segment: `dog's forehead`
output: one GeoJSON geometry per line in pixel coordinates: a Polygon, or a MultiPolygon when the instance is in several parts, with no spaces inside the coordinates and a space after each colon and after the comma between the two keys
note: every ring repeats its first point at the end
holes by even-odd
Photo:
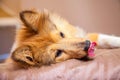
{"type": "Polygon", "coordinates": [[[50,19],[50,21],[56,25],[57,27],[58,25],[58,29],[60,27],[65,28],[67,24],[68,25],[69,24],[68,21],[63,18],[56,13],[55,12],[51,12],[45,9],[46,10],[40,11],[36,11],[37,15],[46,17],[46,18],[50,19]]]}
{"type": "Polygon", "coordinates": [[[65,34],[66,38],[72,38],[76,33],[76,28],[72,25],[66,20],[57,14],[55,13],[49,13],[49,17],[51,21],[51,23],[52,21],[54,25],[55,24],[58,30],[64,33],[65,34]],[[71,34],[71,32],[72,32],[72,33],[71,34]]]}

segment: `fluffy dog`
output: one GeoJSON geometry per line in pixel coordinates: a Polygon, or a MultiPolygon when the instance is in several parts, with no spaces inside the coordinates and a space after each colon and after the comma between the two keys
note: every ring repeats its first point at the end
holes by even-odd
{"type": "Polygon", "coordinates": [[[13,48],[12,48],[10,57],[7,59],[6,63],[10,63],[11,64],[17,68],[24,68],[35,67],[39,67],[43,65],[48,65],[74,58],[79,59],[86,57],[88,58],[92,58],[92,57],[88,55],[88,51],[92,42],[96,42],[97,43],[97,47],[106,48],[115,48],[120,47],[120,38],[118,37],[95,33],[87,33],[81,29],[77,27],[75,27],[69,23],[67,21],[56,14],[45,10],[40,12],[41,11],[29,10],[25,10],[27,11],[22,11],[20,14],[20,18],[23,23],[23,27],[22,25],[17,31],[15,42],[13,48]]]}

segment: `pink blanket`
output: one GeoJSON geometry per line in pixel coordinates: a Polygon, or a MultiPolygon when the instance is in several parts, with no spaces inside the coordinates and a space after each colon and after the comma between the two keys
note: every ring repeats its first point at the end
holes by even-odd
{"type": "Polygon", "coordinates": [[[94,60],[88,61],[82,61],[74,59],[69,60],[61,63],[53,64],[49,66],[44,66],[40,68],[33,68],[26,70],[21,70],[6,72],[0,72],[0,80],[120,80],[120,48],[118,49],[102,49],[96,50],[96,56],[94,60]]]}

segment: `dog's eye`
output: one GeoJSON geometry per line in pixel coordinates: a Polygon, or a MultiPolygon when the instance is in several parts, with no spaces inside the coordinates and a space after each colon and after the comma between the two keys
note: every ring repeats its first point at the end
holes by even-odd
{"type": "Polygon", "coordinates": [[[26,57],[29,61],[33,61],[33,59],[31,57],[27,56],[26,57]]]}
{"type": "Polygon", "coordinates": [[[59,57],[62,53],[62,50],[57,50],[55,57],[59,57]]]}
{"type": "Polygon", "coordinates": [[[61,32],[60,31],[60,36],[63,38],[66,36],[61,32]]]}

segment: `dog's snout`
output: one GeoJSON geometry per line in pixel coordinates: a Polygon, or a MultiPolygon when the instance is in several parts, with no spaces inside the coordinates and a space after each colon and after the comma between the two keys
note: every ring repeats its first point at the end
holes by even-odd
{"type": "Polygon", "coordinates": [[[85,43],[84,51],[88,51],[89,48],[91,43],[89,40],[86,40],[85,43]]]}

